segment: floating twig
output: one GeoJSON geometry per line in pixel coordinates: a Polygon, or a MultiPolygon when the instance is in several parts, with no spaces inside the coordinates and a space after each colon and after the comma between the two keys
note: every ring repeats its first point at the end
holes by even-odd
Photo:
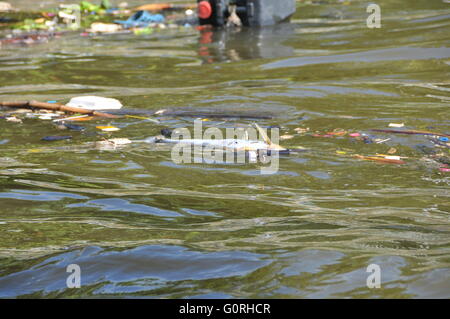
{"type": "Polygon", "coordinates": [[[450,135],[449,134],[434,132],[427,131],[413,130],[400,130],[382,129],[372,129],[371,131],[377,132],[388,133],[406,134],[410,134],[410,135],[414,134],[421,135],[432,135],[441,136],[450,137],[450,135]]]}

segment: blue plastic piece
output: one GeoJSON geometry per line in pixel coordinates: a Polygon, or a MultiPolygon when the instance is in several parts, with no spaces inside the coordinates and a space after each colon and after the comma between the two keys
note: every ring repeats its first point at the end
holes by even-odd
{"type": "Polygon", "coordinates": [[[73,137],[71,136],[47,136],[43,138],[40,140],[47,141],[57,141],[70,139],[73,137]]]}
{"type": "Polygon", "coordinates": [[[447,137],[439,137],[439,140],[443,142],[448,142],[449,140],[449,138],[447,137]]]}
{"type": "Polygon", "coordinates": [[[54,100],[49,100],[51,101],[47,101],[47,103],[53,103],[51,104],[56,103],[58,102],[54,100]]]}
{"type": "Polygon", "coordinates": [[[147,27],[149,24],[154,23],[159,23],[164,22],[165,19],[163,15],[159,14],[152,14],[147,11],[138,11],[132,16],[127,20],[116,20],[113,22],[120,24],[122,24],[125,28],[136,27],[147,27]]]}

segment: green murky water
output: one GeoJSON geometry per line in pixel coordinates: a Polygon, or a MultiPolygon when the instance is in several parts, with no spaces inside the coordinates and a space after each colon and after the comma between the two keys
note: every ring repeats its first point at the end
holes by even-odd
{"type": "MultiPolygon", "coordinates": [[[[0,100],[30,99],[67,101],[74,96],[88,94],[118,98],[127,108],[151,110],[187,108],[200,111],[275,113],[274,119],[257,121],[261,126],[280,125],[282,134],[295,135],[281,144],[290,147],[303,146],[309,151],[280,158],[278,174],[261,176],[258,164],[230,165],[174,164],[168,150],[157,150],[150,145],[131,145],[115,150],[98,149],[91,143],[101,139],[95,126],[111,124],[122,129],[107,136],[141,139],[158,134],[162,127],[193,127],[193,117],[162,118],[160,124],[133,118],[79,124],[87,127],[85,132],[61,132],[47,120],[26,119],[22,125],[0,119],[0,297],[40,297],[111,296],[281,298],[450,297],[450,212],[449,173],[438,170],[440,165],[420,150],[427,149],[449,155],[448,148],[437,148],[426,136],[373,133],[370,129],[388,128],[388,123],[405,123],[405,128],[449,133],[450,4],[439,0],[381,1],[382,29],[369,29],[365,26],[367,1],[300,3],[292,24],[259,30],[199,32],[193,28],[160,31],[147,36],[115,35],[84,37],[69,35],[33,46],[5,46],[0,49],[0,100]],[[351,155],[386,154],[391,147],[398,149],[396,155],[408,157],[405,165],[385,164],[357,159],[351,155]],[[390,139],[382,143],[366,143],[351,137],[313,137],[311,132],[324,134],[337,128],[366,134],[373,139],[390,139]],[[66,289],[66,266],[75,263],[81,266],[81,289],[66,289]],[[381,289],[369,289],[366,285],[368,264],[381,266],[381,289]],[[72,134],[70,141],[46,142],[39,140],[45,135],[72,134]],[[296,127],[311,129],[308,133],[296,134],[296,127]]],[[[251,124],[247,119],[211,119],[202,125],[223,128],[251,124]]]]}

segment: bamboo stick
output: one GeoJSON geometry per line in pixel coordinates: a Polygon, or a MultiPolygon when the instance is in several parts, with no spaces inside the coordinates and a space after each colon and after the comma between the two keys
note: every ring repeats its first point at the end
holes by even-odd
{"type": "Polygon", "coordinates": [[[21,108],[30,108],[45,109],[55,111],[60,111],[74,113],[87,114],[95,116],[110,118],[119,118],[120,116],[115,115],[96,111],[94,110],[89,110],[77,107],[71,107],[63,104],[53,103],[49,103],[34,101],[11,101],[9,102],[0,102],[0,106],[6,107],[21,108]]]}

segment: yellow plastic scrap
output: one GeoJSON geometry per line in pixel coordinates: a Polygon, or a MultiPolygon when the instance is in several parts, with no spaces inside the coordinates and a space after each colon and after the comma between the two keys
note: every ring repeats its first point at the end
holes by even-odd
{"type": "Polygon", "coordinates": [[[146,120],[150,118],[140,116],[132,115],[125,115],[125,117],[130,118],[141,119],[146,120]]]}
{"type": "Polygon", "coordinates": [[[96,126],[96,128],[101,130],[107,132],[119,131],[120,129],[116,127],[112,126],[96,126]]]}

